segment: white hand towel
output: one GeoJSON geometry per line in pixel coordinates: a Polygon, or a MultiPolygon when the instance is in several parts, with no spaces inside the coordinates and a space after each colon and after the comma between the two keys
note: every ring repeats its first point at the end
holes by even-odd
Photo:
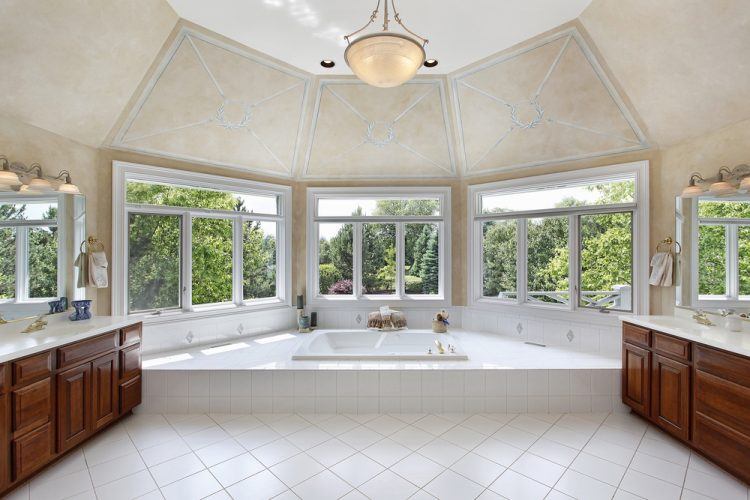
{"type": "Polygon", "coordinates": [[[94,287],[99,288],[104,288],[108,287],[108,263],[106,255],[102,250],[98,252],[93,252],[89,253],[89,270],[88,268],[89,276],[89,284],[94,287]]]}
{"type": "Polygon", "coordinates": [[[657,252],[652,258],[650,264],[652,269],[649,280],[649,284],[655,286],[667,287],[672,286],[673,258],[671,252],[657,252]]]}

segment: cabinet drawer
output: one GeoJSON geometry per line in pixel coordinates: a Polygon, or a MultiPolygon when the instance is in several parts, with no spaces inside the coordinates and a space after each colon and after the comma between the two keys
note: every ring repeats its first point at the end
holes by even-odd
{"type": "Polygon", "coordinates": [[[694,419],[693,444],[709,458],[746,482],[750,480],[750,438],[707,417],[700,413],[696,413],[694,419]]]}
{"type": "Polygon", "coordinates": [[[58,349],[58,368],[64,368],[102,353],[104,353],[115,348],[117,340],[117,335],[114,331],[97,337],[65,346],[58,349]]]}
{"type": "Polygon", "coordinates": [[[52,409],[51,378],[47,378],[12,392],[12,431],[17,435],[35,428],[50,421],[52,409]]]}
{"type": "Polygon", "coordinates": [[[690,342],[663,334],[657,332],[653,332],[652,342],[653,350],[667,356],[686,361],[690,360],[690,342]]]}
{"type": "Polygon", "coordinates": [[[48,423],[42,427],[20,438],[13,440],[11,448],[12,456],[13,472],[12,476],[14,480],[27,476],[43,466],[50,461],[52,454],[52,426],[48,423]]]}
{"type": "Polygon", "coordinates": [[[142,327],[141,323],[137,323],[139,324],[129,326],[121,329],[120,332],[120,345],[124,346],[141,342],[141,331],[142,327]]]}
{"type": "Polygon", "coordinates": [[[750,388],[745,387],[700,370],[695,370],[694,390],[695,398],[694,402],[695,410],[713,419],[746,435],[750,436],[750,388]]]}
{"type": "Polygon", "coordinates": [[[53,365],[52,362],[52,351],[47,351],[12,362],[13,386],[23,385],[41,377],[48,377],[52,372],[53,365]]]}
{"type": "Polygon", "coordinates": [[[141,403],[141,377],[139,376],[129,381],[119,385],[120,414],[126,413],[141,403]]]}
{"type": "Polygon", "coordinates": [[[128,380],[140,374],[141,370],[140,345],[138,344],[125,348],[120,351],[120,372],[119,376],[121,380],[128,380]]]}
{"type": "Polygon", "coordinates": [[[626,323],[623,323],[623,340],[628,343],[638,345],[645,347],[650,347],[651,337],[651,331],[645,328],[626,323]]]}
{"type": "Polygon", "coordinates": [[[694,352],[694,360],[695,368],[746,387],[750,387],[750,359],[721,351],[700,345],[695,345],[694,352]]]}

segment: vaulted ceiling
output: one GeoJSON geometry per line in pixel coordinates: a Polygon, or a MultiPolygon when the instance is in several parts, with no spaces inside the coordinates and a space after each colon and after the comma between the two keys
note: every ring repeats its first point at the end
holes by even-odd
{"type": "Polygon", "coordinates": [[[437,70],[425,70],[411,83],[392,89],[373,89],[348,74],[342,60],[341,35],[357,26],[374,5],[348,0],[218,0],[212,3],[195,0],[81,0],[74,2],[5,0],[0,7],[0,113],[96,147],[103,146],[257,172],[272,176],[316,179],[361,178],[437,178],[476,175],[674,144],[750,117],[750,100],[746,97],[750,72],[750,4],[743,0],[690,1],[598,0],[475,1],[470,9],[455,9],[453,3],[403,0],[398,5],[410,27],[431,37],[427,53],[441,60],[437,70]],[[315,64],[324,57],[340,63],[331,75],[315,64]]]}

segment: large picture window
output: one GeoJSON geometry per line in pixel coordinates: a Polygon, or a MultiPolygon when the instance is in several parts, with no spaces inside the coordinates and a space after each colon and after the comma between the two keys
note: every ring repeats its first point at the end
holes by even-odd
{"type": "Polygon", "coordinates": [[[703,197],[697,199],[695,218],[697,230],[697,260],[694,264],[700,272],[691,273],[697,277],[697,297],[700,304],[723,305],[728,306],[733,304],[742,305],[750,301],[750,202],[746,199],[735,199],[703,197]]]}
{"type": "Polygon", "coordinates": [[[59,272],[58,260],[61,250],[59,243],[59,222],[58,217],[59,205],[57,197],[48,198],[26,195],[15,199],[11,196],[0,198],[0,302],[20,303],[50,300],[60,295],[62,277],[59,272]]]}
{"type": "Polygon", "coordinates": [[[646,191],[645,164],[631,164],[475,186],[470,187],[471,251],[472,258],[470,284],[473,303],[522,305],[569,310],[598,309],[604,311],[636,311],[638,287],[644,282],[643,255],[645,251],[647,221],[640,195],[646,191]]]}
{"type": "Polygon", "coordinates": [[[318,188],[308,190],[309,266],[310,297],[318,301],[355,300],[447,300],[446,267],[449,260],[449,225],[447,211],[450,204],[450,190],[446,188],[427,189],[417,188],[371,188],[365,189],[318,188]]]}
{"type": "Polygon", "coordinates": [[[289,239],[287,217],[290,210],[290,191],[287,187],[115,162],[115,220],[116,232],[115,253],[123,249],[125,266],[118,268],[116,254],[113,278],[120,281],[113,292],[114,310],[120,314],[174,314],[289,303],[288,292],[290,288],[287,243],[289,239]]]}

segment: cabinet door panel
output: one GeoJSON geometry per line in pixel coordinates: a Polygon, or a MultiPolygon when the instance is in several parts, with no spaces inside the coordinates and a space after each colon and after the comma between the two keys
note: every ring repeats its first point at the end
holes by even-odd
{"type": "Polygon", "coordinates": [[[43,426],[13,441],[11,448],[13,467],[13,473],[12,477],[14,481],[20,478],[25,477],[43,466],[49,462],[52,456],[52,425],[48,423],[43,426]]]}
{"type": "Polygon", "coordinates": [[[118,374],[116,353],[111,353],[96,359],[92,364],[93,386],[93,392],[92,403],[93,413],[92,417],[94,430],[101,428],[113,420],[115,417],[117,409],[117,376],[118,374]]]}
{"type": "Polygon", "coordinates": [[[695,410],[713,419],[750,437],[750,388],[737,384],[700,370],[695,370],[695,383],[694,400],[695,410]]]}
{"type": "Polygon", "coordinates": [[[651,353],[645,349],[626,343],[623,346],[623,366],[622,393],[623,403],[629,406],[637,412],[645,416],[649,416],[650,392],[650,357],[651,353]]]}
{"type": "Polygon", "coordinates": [[[740,433],[698,412],[694,415],[693,442],[694,446],[715,462],[746,482],[750,482],[750,437],[740,433]]]}
{"type": "Polygon", "coordinates": [[[46,378],[22,388],[14,390],[12,393],[13,433],[17,436],[34,429],[45,423],[50,421],[52,414],[52,405],[51,378],[46,378]]]}
{"type": "Polygon", "coordinates": [[[690,366],[659,355],[652,354],[652,398],[651,403],[652,417],[658,426],[684,440],[689,439],[690,401],[690,366]]]}
{"type": "Polygon", "coordinates": [[[123,348],[120,352],[120,378],[122,381],[129,380],[139,375],[141,371],[141,367],[140,344],[136,344],[129,347],[123,348]]]}
{"type": "Polygon", "coordinates": [[[80,443],[90,435],[91,425],[91,363],[87,363],[70,369],[57,375],[57,445],[58,452],[63,452],[80,443]]]}
{"type": "Polygon", "coordinates": [[[10,480],[10,453],[8,452],[9,446],[8,438],[10,431],[8,407],[8,398],[6,394],[1,394],[0,399],[0,450],[3,450],[0,454],[0,491],[6,488],[10,480]]]}
{"type": "Polygon", "coordinates": [[[133,408],[141,403],[141,377],[137,376],[136,378],[119,385],[120,410],[120,414],[123,414],[133,409],[133,408]]]}

